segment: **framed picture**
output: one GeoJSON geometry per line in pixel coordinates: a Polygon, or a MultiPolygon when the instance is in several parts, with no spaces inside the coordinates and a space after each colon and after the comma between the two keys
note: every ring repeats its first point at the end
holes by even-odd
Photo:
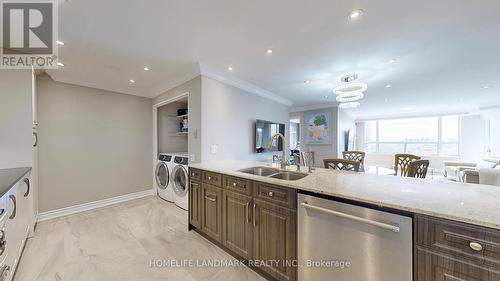
{"type": "Polygon", "coordinates": [[[324,111],[322,112],[314,112],[306,113],[306,134],[305,138],[306,144],[332,144],[331,127],[331,115],[330,111],[324,111]]]}

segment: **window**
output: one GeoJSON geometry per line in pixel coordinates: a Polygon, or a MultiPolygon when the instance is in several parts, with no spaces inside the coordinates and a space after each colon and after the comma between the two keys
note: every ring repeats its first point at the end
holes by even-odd
{"type": "Polygon", "coordinates": [[[426,117],[418,118],[392,119],[383,120],[369,121],[365,122],[365,152],[370,153],[392,154],[401,153],[407,153],[419,155],[432,155],[455,156],[459,155],[459,116],[451,116],[426,117]]]}

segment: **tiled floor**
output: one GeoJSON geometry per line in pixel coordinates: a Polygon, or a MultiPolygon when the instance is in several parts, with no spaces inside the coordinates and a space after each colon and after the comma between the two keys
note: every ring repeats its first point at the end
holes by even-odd
{"type": "Polygon", "coordinates": [[[154,197],[146,198],[83,213],[39,223],[37,227],[36,236],[28,241],[14,281],[137,281],[196,280],[265,280],[251,270],[245,267],[202,267],[180,266],[183,259],[195,265],[209,260],[234,261],[232,257],[196,233],[187,231],[187,213],[171,204],[154,197]],[[176,267],[150,266],[154,259],[160,265],[174,259],[176,267]]]}

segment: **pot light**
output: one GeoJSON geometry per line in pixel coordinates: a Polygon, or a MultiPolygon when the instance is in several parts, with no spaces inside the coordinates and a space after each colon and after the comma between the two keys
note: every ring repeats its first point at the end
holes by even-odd
{"type": "Polygon", "coordinates": [[[57,40],[56,42],[55,40],[56,44],[57,44],[62,46],[66,44],[62,41],[57,40]]]}
{"type": "Polygon", "coordinates": [[[489,89],[490,87],[486,85],[482,87],[484,88],[482,89],[489,89]]]}
{"type": "Polygon", "coordinates": [[[346,93],[338,95],[337,94],[336,101],[337,101],[341,103],[345,103],[357,101],[363,98],[364,96],[364,94],[360,92],[353,92],[351,93],[346,93]]]}
{"type": "Polygon", "coordinates": [[[362,10],[358,9],[360,10],[355,10],[350,13],[348,17],[351,20],[355,20],[359,18],[363,15],[363,10],[362,10]]]}
{"type": "Polygon", "coordinates": [[[324,98],[328,98],[330,96],[326,95],[325,94],[324,98]]]}
{"type": "Polygon", "coordinates": [[[227,69],[230,71],[234,70],[233,69],[232,65],[231,67],[230,65],[227,69]]]}
{"type": "Polygon", "coordinates": [[[384,86],[387,88],[391,88],[393,86],[389,84],[388,84],[384,86]]]}
{"type": "Polygon", "coordinates": [[[360,103],[358,102],[346,102],[348,103],[343,103],[339,104],[339,108],[344,109],[349,109],[356,108],[360,106],[360,103]]]}
{"type": "Polygon", "coordinates": [[[65,66],[62,62],[58,62],[57,65],[61,67],[64,67],[65,66]]]}
{"type": "Polygon", "coordinates": [[[130,82],[131,83],[135,83],[135,80],[131,79],[130,82]]]}
{"type": "Polygon", "coordinates": [[[149,67],[144,67],[144,69],[143,67],[144,71],[149,71],[150,70],[149,67]]]}
{"type": "Polygon", "coordinates": [[[395,59],[391,59],[387,62],[390,64],[393,64],[397,62],[399,60],[395,59]]]}
{"type": "Polygon", "coordinates": [[[305,84],[309,84],[310,82],[310,80],[305,80],[304,82],[305,84]]]}
{"type": "Polygon", "coordinates": [[[267,49],[266,53],[268,54],[272,54],[273,52],[273,50],[271,49],[267,49]]]}

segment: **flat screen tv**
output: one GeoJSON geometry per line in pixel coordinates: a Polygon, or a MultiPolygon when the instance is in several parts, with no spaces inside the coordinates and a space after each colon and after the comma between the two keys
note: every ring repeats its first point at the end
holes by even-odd
{"type": "Polygon", "coordinates": [[[276,138],[273,140],[271,148],[268,148],[268,144],[270,140],[271,136],[277,133],[285,134],[285,124],[275,122],[260,120],[256,120],[255,125],[255,153],[260,153],[271,152],[282,151],[283,147],[283,142],[281,138],[276,138]]]}

